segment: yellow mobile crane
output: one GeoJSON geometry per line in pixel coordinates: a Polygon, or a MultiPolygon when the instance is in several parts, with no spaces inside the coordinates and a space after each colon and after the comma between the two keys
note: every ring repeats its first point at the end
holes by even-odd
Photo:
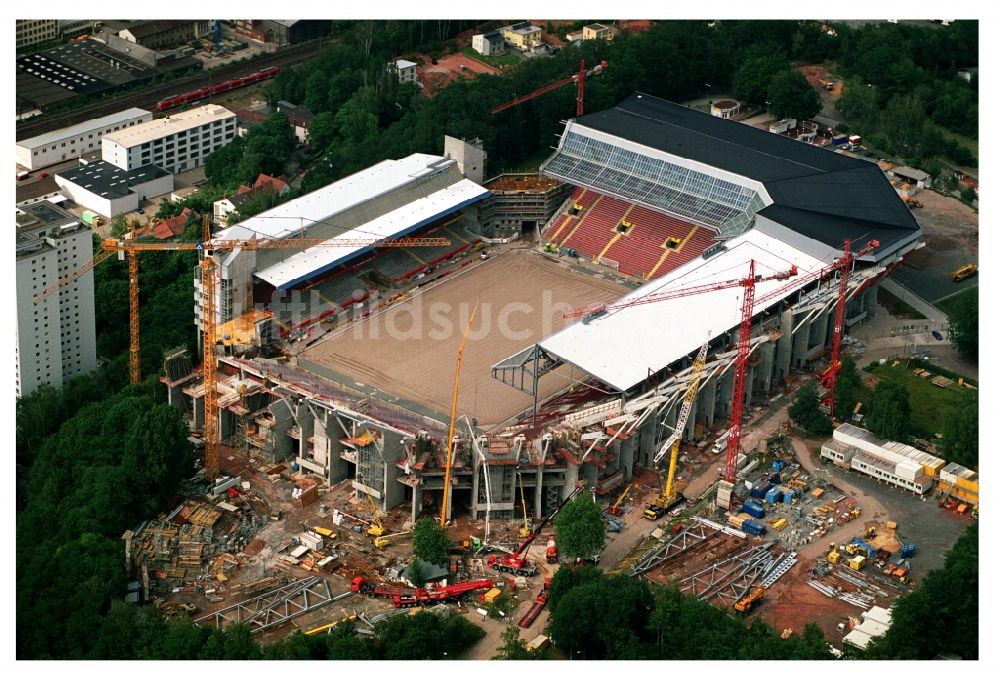
{"type": "Polygon", "coordinates": [[[520,488],[524,525],[519,530],[519,536],[524,538],[531,534],[531,530],[527,513],[524,493],[523,482],[521,478],[520,472],[516,472],[520,488]]]}
{"type": "Polygon", "coordinates": [[[383,536],[386,529],[378,514],[377,508],[371,495],[371,494],[366,491],[364,493],[368,500],[373,514],[373,523],[368,530],[368,534],[377,538],[383,536]]]}
{"type": "Polygon", "coordinates": [[[707,341],[701,348],[692,366],[692,379],[684,398],[674,431],[654,458],[654,463],[658,463],[669,448],[671,453],[668,472],[663,491],[644,511],[644,518],[651,520],[657,520],[673,507],[685,499],[683,495],[677,494],[673,486],[680,445],[680,440],[698,393],[700,382],[706,359],[708,347],[707,341]]]}
{"type": "Polygon", "coordinates": [[[619,506],[637,484],[628,484],[624,490],[614,503],[608,508],[607,513],[616,516],[622,515],[623,511],[619,506]]]}

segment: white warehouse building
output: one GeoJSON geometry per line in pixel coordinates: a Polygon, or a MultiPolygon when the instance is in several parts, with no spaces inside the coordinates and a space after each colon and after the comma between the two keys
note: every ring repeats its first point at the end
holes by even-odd
{"type": "Polygon", "coordinates": [[[173,175],[154,165],[147,165],[126,171],[105,161],[94,161],[54,175],[57,185],[76,203],[103,216],[110,218],[136,210],[144,200],[169,193],[174,189],[173,175]]]}
{"type": "Polygon", "coordinates": [[[97,368],[93,272],[88,271],[35,305],[34,297],[69,274],[77,270],[93,257],[92,232],[73,215],[45,200],[16,209],[16,278],[17,320],[15,345],[16,397],[28,395],[44,383],[58,388],[67,379],[97,368]]]}
{"type": "Polygon", "coordinates": [[[174,173],[188,170],[201,166],[207,155],[231,142],[236,136],[236,114],[223,107],[216,105],[208,105],[155,120],[104,137],[102,148],[102,159],[126,170],[152,164],[174,173]]]}
{"type": "Polygon", "coordinates": [[[145,123],[153,119],[152,113],[140,108],[131,108],[104,117],[92,119],[67,127],[17,142],[15,147],[17,164],[28,170],[34,170],[101,149],[103,135],[109,134],[145,123]]]}

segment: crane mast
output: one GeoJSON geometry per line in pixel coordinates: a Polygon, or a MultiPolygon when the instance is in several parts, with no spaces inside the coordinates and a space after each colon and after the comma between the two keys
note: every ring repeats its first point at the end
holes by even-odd
{"type": "Polygon", "coordinates": [[[706,342],[700,350],[693,364],[693,374],[692,381],[685,396],[680,415],[673,436],[674,440],[672,445],[665,493],[668,503],[675,495],[673,486],[680,446],[681,437],[688,420],[699,390],[700,382],[707,355],[708,343],[706,342]]]}

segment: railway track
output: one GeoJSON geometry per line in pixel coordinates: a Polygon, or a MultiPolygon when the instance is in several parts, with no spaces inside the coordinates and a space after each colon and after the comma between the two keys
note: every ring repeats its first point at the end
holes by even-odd
{"type": "Polygon", "coordinates": [[[158,101],[166,97],[200,88],[215,82],[248,75],[267,66],[287,67],[300,63],[318,54],[324,47],[332,44],[331,40],[314,40],[270,54],[263,54],[243,62],[229,64],[185,78],[104,98],[88,105],[59,114],[37,116],[18,123],[16,131],[16,139],[21,140],[39,135],[93,118],[102,116],[133,107],[138,107],[154,111],[158,101]]]}

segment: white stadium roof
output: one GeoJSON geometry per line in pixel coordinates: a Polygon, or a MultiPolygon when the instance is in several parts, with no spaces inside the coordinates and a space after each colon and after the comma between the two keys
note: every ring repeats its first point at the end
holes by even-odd
{"type": "MultiPolygon", "coordinates": [[[[740,322],[743,288],[736,287],[614,310],[587,323],[577,322],[539,343],[544,350],[574,365],[618,390],[625,391],[646,379],[651,369],[655,373],[695,350],[710,338],[714,338],[737,326],[740,322]]],[[[817,270],[837,258],[838,252],[831,248],[829,260],[822,261],[780,240],[753,229],[726,242],[726,250],[707,259],[700,257],[624,296],[622,300],[635,299],[656,292],[735,279],[747,275],[751,258],[756,262],[756,273],[764,276],[787,270],[793,265],[798,268],[803,287],[808,283],[801,274],[817,270]]],[[[758,297],[794,282],[797,278],[760,282],[755,293],[758,297]]],[[[780,301],[774,298],[762,305],[755,304],[755,314],[780,301]]]]}
{"type": "Polygon", "coordinates": [[[362,203],[413,181],[418,178],[435,172],[455,161],[439,156],[416,153],[399,160],[386,160],[333,183],[259,214],[217,234],[218,238],[240,239],[254,236],[247,232],[255,232],[257,238],[284,238],[300,234],[310,226],[362,203]]]}
{"type": "MultiPolygon", "coordinates": [[[[466,205],[481,199],[490,194],[486,189],[467,179],[463,179],[426,197],[417,199],[395,210],[333,238],[328,242],[335,243],[339,240],[400,237],[466,205]]],[[[370,248],[366,246],[343,246],[323,245],[306,249],[278,263],[257,272],[256,277],[280,289],[287,288],[313,277],[370,248]]]]}

